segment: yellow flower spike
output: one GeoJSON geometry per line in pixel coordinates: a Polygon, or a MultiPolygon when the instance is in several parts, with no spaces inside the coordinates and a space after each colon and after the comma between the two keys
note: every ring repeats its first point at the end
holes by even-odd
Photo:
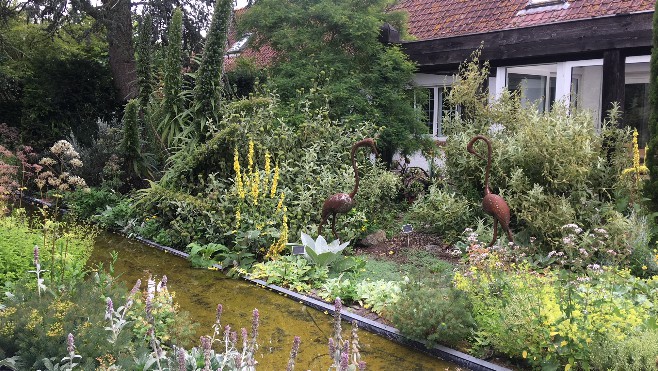
{"type": "Polygon", "coordinates": [[[254,145],[253,140],[250,140],[249,143],[248,162],[248,167],[249,177],[251,177],[253,173],[254,169],[254,145]]]}
{"type": "Polygon", "coordinates": [[[240,225],[241,215],[241,211],[239,207],[238,207],[236,211],[236,229],[238,229],[240,225]]]}
{"type": "Polygon", "coordinates": [[[282,210],[284,201],[285,199],[285,194],[283,193],[281,193],[281,195],[279,199],[279,201],[276,208],[276,212],[278,212],[282,210]]]}
{"type": "Polygon", "coordinates": [[[274,173],[272,181],[272,184],[270,192],[270,197],[273,198],[275,197],[278,183],[279,177],[279,169],[278,164],[276,167],[275,165],[274,173]]]}
{"type": "Polygon", "coordinates": [[[238,195],[241,199],[244,199],[245,195],[243,180],[241,173],[241,170],[239,160],[239,156],[237,148],[237,146],[234,151],[234,170],[236,174],[235,176],[236,188],[238,195]]]}
{"type": "Polygon", "coordinates": [[[251,192],[253,203],[254,205],[258,205],[259,190],[260,176],[258,171],[257,171],[253,173],[253,179],[251,183],[251,192]]]}
{"type": "Polygon", "coordinates": [[[270,151],[266,151],[265,156],[265,176],[263,180],[263,188],[267,190],[268,184],[268,182],[271,175],[271,156],[269,152],[270,151]]]}

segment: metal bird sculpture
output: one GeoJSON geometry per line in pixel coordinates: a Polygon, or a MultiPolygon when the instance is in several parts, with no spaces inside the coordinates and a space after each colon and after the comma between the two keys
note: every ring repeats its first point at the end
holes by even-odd
{"type": "Polygon", "coordinates": [[[322,228],[328,217],[331,215],[332,219],[331,227],[335,238],[340,239],[335,229],[336,215],[339,213],[344,214],[350,211],[355,206],[355,197],[358,191],[359,183],[359,178],[357,165],[355,157],[356,151],[361,147],[370,147],[373,154],[378,155],[375,140],[372,138],[366,138],[354,144],[351,150],[351,159],[354,172],[355,182],[353,191],[349,194],[345,193],[338,193],[333,195],[326,199],[322,207],[321,220],[318,229],[318,234],[322,235],[322,228]]]}
{"type": "Polygon", "coordinates": [[[498,222],[507,234],[509,241],[513,243],[513,236],[509,228],[510,220],[511,219],[509,206],[501,196],[492,193],[489,186],[489,177],[492,161],[492,147],[491,142],[486,136],[478,135],[471,139],[467,146],[467,151],[480,159],[485,160],[485,158],[474,150],[473,145],[480,140],[485,142],[488,150],[486,159],[487,163],[485,173],[485,182],[484,197],[482,203],[483,210],[494,218],[493,234],[493,238],[489,246],[493,246],[497,238],[498,228],[498,222]]]}

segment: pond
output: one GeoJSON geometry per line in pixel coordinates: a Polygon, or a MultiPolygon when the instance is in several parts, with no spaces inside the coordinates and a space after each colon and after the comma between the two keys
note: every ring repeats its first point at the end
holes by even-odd
{"type": "MultiPolygon", "coordinates": [[[[232,329],[250,328],[252,310],[258,307],[260,314],[258,370],[285,370],[293,339],[296,335],[301,337],[301,345],[296,364],[296,370],[327,370],[330,364],[328,353],[328,339],[332,334],[332,316],[326,314],[275,293],[240,280],[231,279],[217,271],[192,269],[187,261],[136,241],[130,240],[118,235],[102,233],[97,239],[91,263],[103,262],[107,266],[112,251],[118,252],[118,259],[115,265],[115,271],[128,288],[139,278],[143,280],[149,273],[157,277],[167,274],[169,290],[175,292],[175,298],[182,310],[190,312],[192,319],[200,324],[198,331],[199,336],[211,333],[217,304],[223,304],[222,325],[230,325],[232,329]]],[[[457,366],[403,346],[382,337],[360,330],[359,337],[362,359],[367,363],[368,370],[458,370],[457,366]]],[[[343,321],[344,336],[348,336],[350,325],[343,321]]]]}

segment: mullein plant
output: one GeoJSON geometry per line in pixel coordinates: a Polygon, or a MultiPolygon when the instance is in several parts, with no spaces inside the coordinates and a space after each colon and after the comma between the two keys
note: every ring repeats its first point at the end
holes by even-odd
{"type": "Polygon", "coordinates": [[[277,236],[272,233],[267,250],[263,246],[259,246],[258,254],[268,259],[276,259],[285,248],[288,241],[288,226],[287,209],[285,205],[285,194],[278,189],[278,184],[280,176],[280,171],[277,164],[272,171],[272,157],[268,150],[264,156],[264,170],[259,170],[256,164],[254,142],[250,140],[248,148],[247,167],[244,172],[240,163],[238,149],[234,149],[235,194],[237,198],[237,205],[235,211],[235,228],[236,232],[249,223],[248,227],[255,228],[260,234],[265,231],[266,227],[274,227],[279,226],[277,236]],[[261,220],[262,216],[268,216],[273,215],[281,220],[280,223],[272,219],[261,220]],[[275,204],[276,208],[272,210],[275,204]]]}
{"type": "MultiPolygon", "coordinates": [[[[638,132],[636,128],[633,132],[632,148],[633,154],[633,166],[622,171],[622,176],[632,176],[634,186],[630,188],[631,190],[631,202],[634,202],[634,195],[635,191],[641,189],[641,183],[642,177],[647,175],[649,171],[648,167],[644,164],[641,164],[640,157],[639,147],[638,142],[638,132]]],[[[649,153],[648,145],[645,149],[645,153],[649,153]]]]}

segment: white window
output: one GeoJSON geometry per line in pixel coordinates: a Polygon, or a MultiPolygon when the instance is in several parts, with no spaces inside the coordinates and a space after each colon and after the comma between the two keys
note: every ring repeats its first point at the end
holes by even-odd
{"type": "Polygon", "coordinates": [[[432,87],[426,87],[427,94],[426,97],[422,103],[421,109],[423,110],[428,129],[428,133],[437,138],[444,137],[443,124],[446,119],[454,116],[459,113],[460,109],[450,104],[447,99],[451,88],[448,86],[436,86],[432,87]]]}

